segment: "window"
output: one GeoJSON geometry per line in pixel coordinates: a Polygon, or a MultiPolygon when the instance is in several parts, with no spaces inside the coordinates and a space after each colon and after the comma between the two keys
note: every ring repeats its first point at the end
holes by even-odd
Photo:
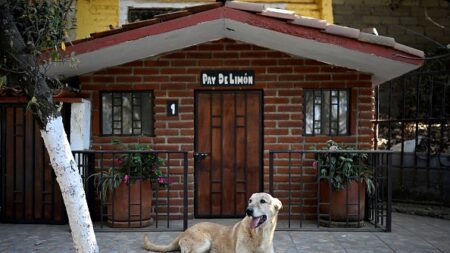
{"type": "Polygon", "coordinates": [[[307,89],[304,94],[305,98],[304,102],[305,108],[305,135],[347,135],[349,132],[349,90],[337,90],[315,89],[307,89]]]}
{"type": "Polygon", "coordinates": [[[154,16],[167,13],[172,12],[179,10],[178,8],[134,8],[130,7],[128,11],[128,22],[130,23],[154,18],[154,16]]]}
{"type": "Polygon", "coordinates": [[[148,91],[144,92],[102,92],[101,95],[102,135],[153,135],[153,114],[152,93],[148,91]]]}

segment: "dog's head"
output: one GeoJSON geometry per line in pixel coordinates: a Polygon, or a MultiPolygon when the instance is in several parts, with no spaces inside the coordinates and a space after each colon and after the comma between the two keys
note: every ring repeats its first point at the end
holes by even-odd
{"type": "Polygon", "coordinates": [[[250,220],[250,227],[252,230],[265,225],[269,222],[272,223],[274,218],[278,215],[278,211],[281,209],[282,205],[281,201],[278,199],[273,197],[269,194],[265,193],[254,193],[250,198],[248,202],[248,206],[246,210],[246,214],[250,220]]]}

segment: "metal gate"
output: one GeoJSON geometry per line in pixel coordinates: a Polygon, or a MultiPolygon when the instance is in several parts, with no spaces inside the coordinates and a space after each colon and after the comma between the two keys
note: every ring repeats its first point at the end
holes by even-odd
{"type": "Polygon", "coordinates": [[[46,223],[53,224],[65,223],[67,220],[61,194],[42,139],[40,133],[39,123],[33,117],[31,112],[27,111],[25,104],[0,104],[0,125],[1,129],[0,140],[0,221],[12,223],[46,223]]]}
{"type": "Polygon", "coordinates": [[[449,73],[450,58],[427,62],[421,69],[376,87],[376,99],[377,105],[375,125],[377,136],[376,148],[396,151],[392,156],[392,170],[393,194],[394,200],[411,201],[425,201],[429,203],[450,204],[450,82],[449,73]]]}

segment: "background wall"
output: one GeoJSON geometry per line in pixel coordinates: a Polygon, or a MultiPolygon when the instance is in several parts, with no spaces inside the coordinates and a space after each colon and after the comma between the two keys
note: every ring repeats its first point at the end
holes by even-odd
{"type": "Polygon", "coordinates": [[[90,33],[104,31],[109,29],[110,25],[114,27],[118,25],[119,19],[119,0],[76,0],[76,39],[80,39],[85,38],[90,36],[90,33]]]}
{"type": "Polygon", "coordinates": [[[385,35],[390,37],[394,37],[397,42],[423,50],[431,50],[439,47],[435,43],[424,38],[423,35],[445,45],[450,44],[450,11],[449,2],[445,0],[333,0],[333,8],[334,20],[336,24],[348,26],[360,29],[370,27],[375,27],[380,35],[385,35]],[[434,21],[446,28],[442,28],[427,19],[426,14],[434,21]]]}

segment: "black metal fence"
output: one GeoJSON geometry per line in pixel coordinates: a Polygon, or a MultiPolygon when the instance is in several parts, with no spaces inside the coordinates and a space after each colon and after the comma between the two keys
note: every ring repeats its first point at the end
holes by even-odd
{"type": "MultiPolygon", "coordinates": [[[[298,151],[284,150],[282,151],[269,151],[269,192],[280,199],[285,204],[280,214],[278,230],[341,230],[348,227],[359,230],[391,231],[391,195],[389,167],[391,152],[383,151],[298,151]],[[343,218],[335,218],[339,203],[334,201],[333,176],[323,172],[338,169],[334,163],[315,162],[322,158],[333,157],[338,158],[349,155],[365,154],[364,169],[355,174],[349,175],[349,183],[362,180],[363,176],[370,176],[374,187],[371,193],[366,192],[366,184],[356,184],[356,191],[344,190],[343,218]],[[356,194],[356,200],[351,200],[351,196],[356,194]]],[[[188,196],[188,167],[187,152],[135,151],[74,151],[74,155],[82,176],[92,216],[97,230],[109,231],[111,227],[125,229],[152,231],[179,231],[187,228],[189,215],[188,196]],[[145,182],[138,179],[149,176],[148,172],[153,173],[152,186],[148,190],[145,182]],[[107,182],[105,188],[98,182],[107,182]],[[150,206],[144,202],[150,199],[150,206]]]]}
{"type": "Polygon", "coordinates": [[[187,152],[155,151],[113,151],[92,150],[88,151],[74,151],[75,160],[82,176],[89,207],[94,221],[98,221],[99,225],[95,229],[123,228],[128,229],[142,228],[149,231],[156,230],[171,230],[178,231],[186,229],[188,225],[188,165],[187,152]]]}
{"type": "Polygon", "coordinates": [[[375,127],[377,134],[375,147],[380,150],[391,150],[395,152],[392,156],[392,163],[393,195],[394,201],[419,202],[424,202],[428,204],[450,205],[450,79],[449,70],[450,58],[427,62],[421,69],[376,87],[376,99],[377,105],[375,127]]]}
{"type": "Polygon", "coordinates": [[[359,230],[391,231],[391,192],[390,169],[391,152],[387,151],[304,151],[278,150],[269,152],[269,192],[279,198],[284,204],[279,217],[278,230],[339,230],[343,228],[353,228],[359,230]],[[346,159],[352,157],[353,174],[345,164],[337,164],[338,159],[346,159]],[[345,185],[344,190],[339,191],[336,187],[337,180],[345,185]],[[368,180],[364,180],[367,176],[373,184],[368,187],[373,187],[369,193],[366,189],[368,180]],[[344,175],[348,175],[348,180],[339,181],[344,175]],[[353,183],[362,181],[367,183],[353,183]]]}

